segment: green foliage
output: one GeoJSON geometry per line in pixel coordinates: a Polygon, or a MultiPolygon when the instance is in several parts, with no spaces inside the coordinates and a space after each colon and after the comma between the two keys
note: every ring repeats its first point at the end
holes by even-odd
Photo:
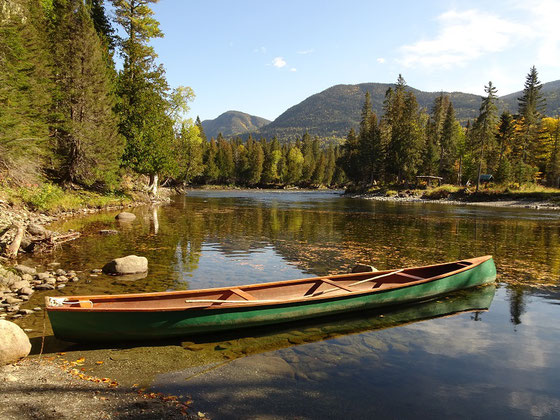
{"type": "Polygon", "coordinates": [[[53,106],[55,111],[52,125],[57,163],[54,169],[61,180],[89,186],[96,184],[110,187],[114,186],[124,144],[122,137],[118,133],[117,120],[113,110],[115,102],[101,40],[97,34],[88,11],[81,0],[70,0],[63,2],[56,2],[53,10],[52,47],[55,67],[59,69],[54,80],[56,89],[53,106]]]}

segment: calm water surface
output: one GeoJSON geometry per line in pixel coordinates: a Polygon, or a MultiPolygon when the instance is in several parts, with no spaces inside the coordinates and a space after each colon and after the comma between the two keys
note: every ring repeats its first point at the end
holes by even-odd
{"type": "MultiPolygon", "coordinates": [[[[498,268],[498,285],[459,293],[434,301],[381,313],[372,312],[232,335],[197,338],[175,344],[173,352],[162,353],[155,347],[119,351],[144,355],[133,363],[137,372],[147,372],[143,382],[155,390],[193,398],[195,408],[217,418],[425,418],[560,418],[560,216],[557,212],[416,203],[395,203],[343,198],[332,192],[237,191],[223,192],[194,191],[167,206],[135,209],[136,221],[120,224],[114,220],[115,211],[59,223],[55,228],[81,230],[85,235],[33,264],[60,263],[66,269],[83,270],[81,282],[69,285],[61,294],[109,293],[170,290],[234,285],[344,272],[357,262],[368,262],[380,269],[432,263],[493,254],[498,268]],[[143,255],[149,259],[150,271],[146,278],[130,279],[88,275],[113,258],[131,254],[143,255]],[[118,229],[118,235],[100,236],[99,229],[118,229]]],[[[42,320],[39,316],[26,318],[22,323],[39,331],[42,320]]],[[[40,301],[43,295],[35,294],[31,306],[40,301]]]]}

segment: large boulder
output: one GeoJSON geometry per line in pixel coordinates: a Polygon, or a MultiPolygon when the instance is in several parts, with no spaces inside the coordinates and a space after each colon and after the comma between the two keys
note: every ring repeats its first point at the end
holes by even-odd
{"type": "Polygon", "coordinates": [[[115,259],[108,263],[102,268],[103,272],[107,274],[118,275],[130,274],[143,273],[148,271],[148,262],[147,258],[133,255],[130,255],[125,257],[115,259]]]}
{"type": "Polygon", "coordinates": [[[31,344],[25,332],[17,325],[11,322],[3,320],[0,320],[0,364],[1,366],[18,361],[20,359],[28,355],[31,349],[31,344]]]}
{"type": "Polygon", "coordinates": [[[137,216],[132,213],[128,212],[120,212],[115,218],[120,221],[131,221],[135,219],[136,217],[137,216]]]}
{"type": "Polygon", "coordinates": [[[17,271],[21,274],[28,274],[32,275],[36,274],[36,269],[34,268],[23,265],[20,264],[15,266],[16,271],[17,271]]]}

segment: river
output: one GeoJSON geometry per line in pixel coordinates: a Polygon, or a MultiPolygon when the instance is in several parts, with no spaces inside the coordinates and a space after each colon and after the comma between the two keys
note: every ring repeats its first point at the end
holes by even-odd
{"type": "MultiPolygon", "coordinates": [[[[124,384],[139,383],[156,392],[170,393],[193,401],[193,407],[215,418],[399,418],[559,418],[560,409],[560,213],[551,211],[464,206],[430,203],[400,203],[344,198],[338,192],[258,191],[193,191],[175,198],[169,206],[134,208],[137,218],[133,223],[118,223],[112,211],[59,222],[52,227],[59,230],[75,229],[83,232],[82,237],[45,256],[23,262],[45,266],[52,263],[81,272],[82,281],[68,285],[60,294],[115,293],[172,290],[235,285],[345,272],[357,262],[365,262],[381,269],[434,263],[492,254],[498,270],[497,285],[458,293],[434,301],[375,313],[363,313],[287,326],[212,337],[187,338],[181,342],[156,345],[97,349],[71,346],[51,340],[46,352],[64,349],[69,353],[105,360],[102,366],[90,366],[124,384]],[[114,258],[130,254],[143,255],[149,259],[149,274],[143,278],[125,279],[89,273],[114,258]],[[117,229],[116,235],[102,236],[100,229],[117,229]]],[[[34,314],[18,323],[40,335],[43,320],[34,314]]],[[[44,294],[36,292],[29,305],[40,303],[44,294]]]]}

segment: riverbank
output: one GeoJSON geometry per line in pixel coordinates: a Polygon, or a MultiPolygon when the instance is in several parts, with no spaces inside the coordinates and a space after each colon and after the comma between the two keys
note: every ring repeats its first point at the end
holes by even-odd
{"type": "Polygon", "coordinates": [[[470,191],[465,187],[446,186],[426,190],[412,189],[398,191],[381,189],[365,192],[345,192],[346,197],[381,201],[402,202],[443,203],[443,204],[481,206],[503,208],[525,208],[547,210],[560,210],[560,191],[544,189],[533,191],[484,190],[477,192],[470,191]]]}
{"type": "Polygon", "coordinates": [[[187,406],[173,398],[155,394],[145,393],[135,387],[123,386],[107,378],[97,378],[85,375],[81,370],[79,360],[68,364],[59,356],[44,357],[40,360],[36,357],[26,359],[15,364],[0,367],[0,417],[6,420],[18,420],[23,418],[44,419],[75,419],[84,418],[107,419],[137,419],[141,418],[152,419],[174,419],[199,418],[187,412],[187,406]]]}

